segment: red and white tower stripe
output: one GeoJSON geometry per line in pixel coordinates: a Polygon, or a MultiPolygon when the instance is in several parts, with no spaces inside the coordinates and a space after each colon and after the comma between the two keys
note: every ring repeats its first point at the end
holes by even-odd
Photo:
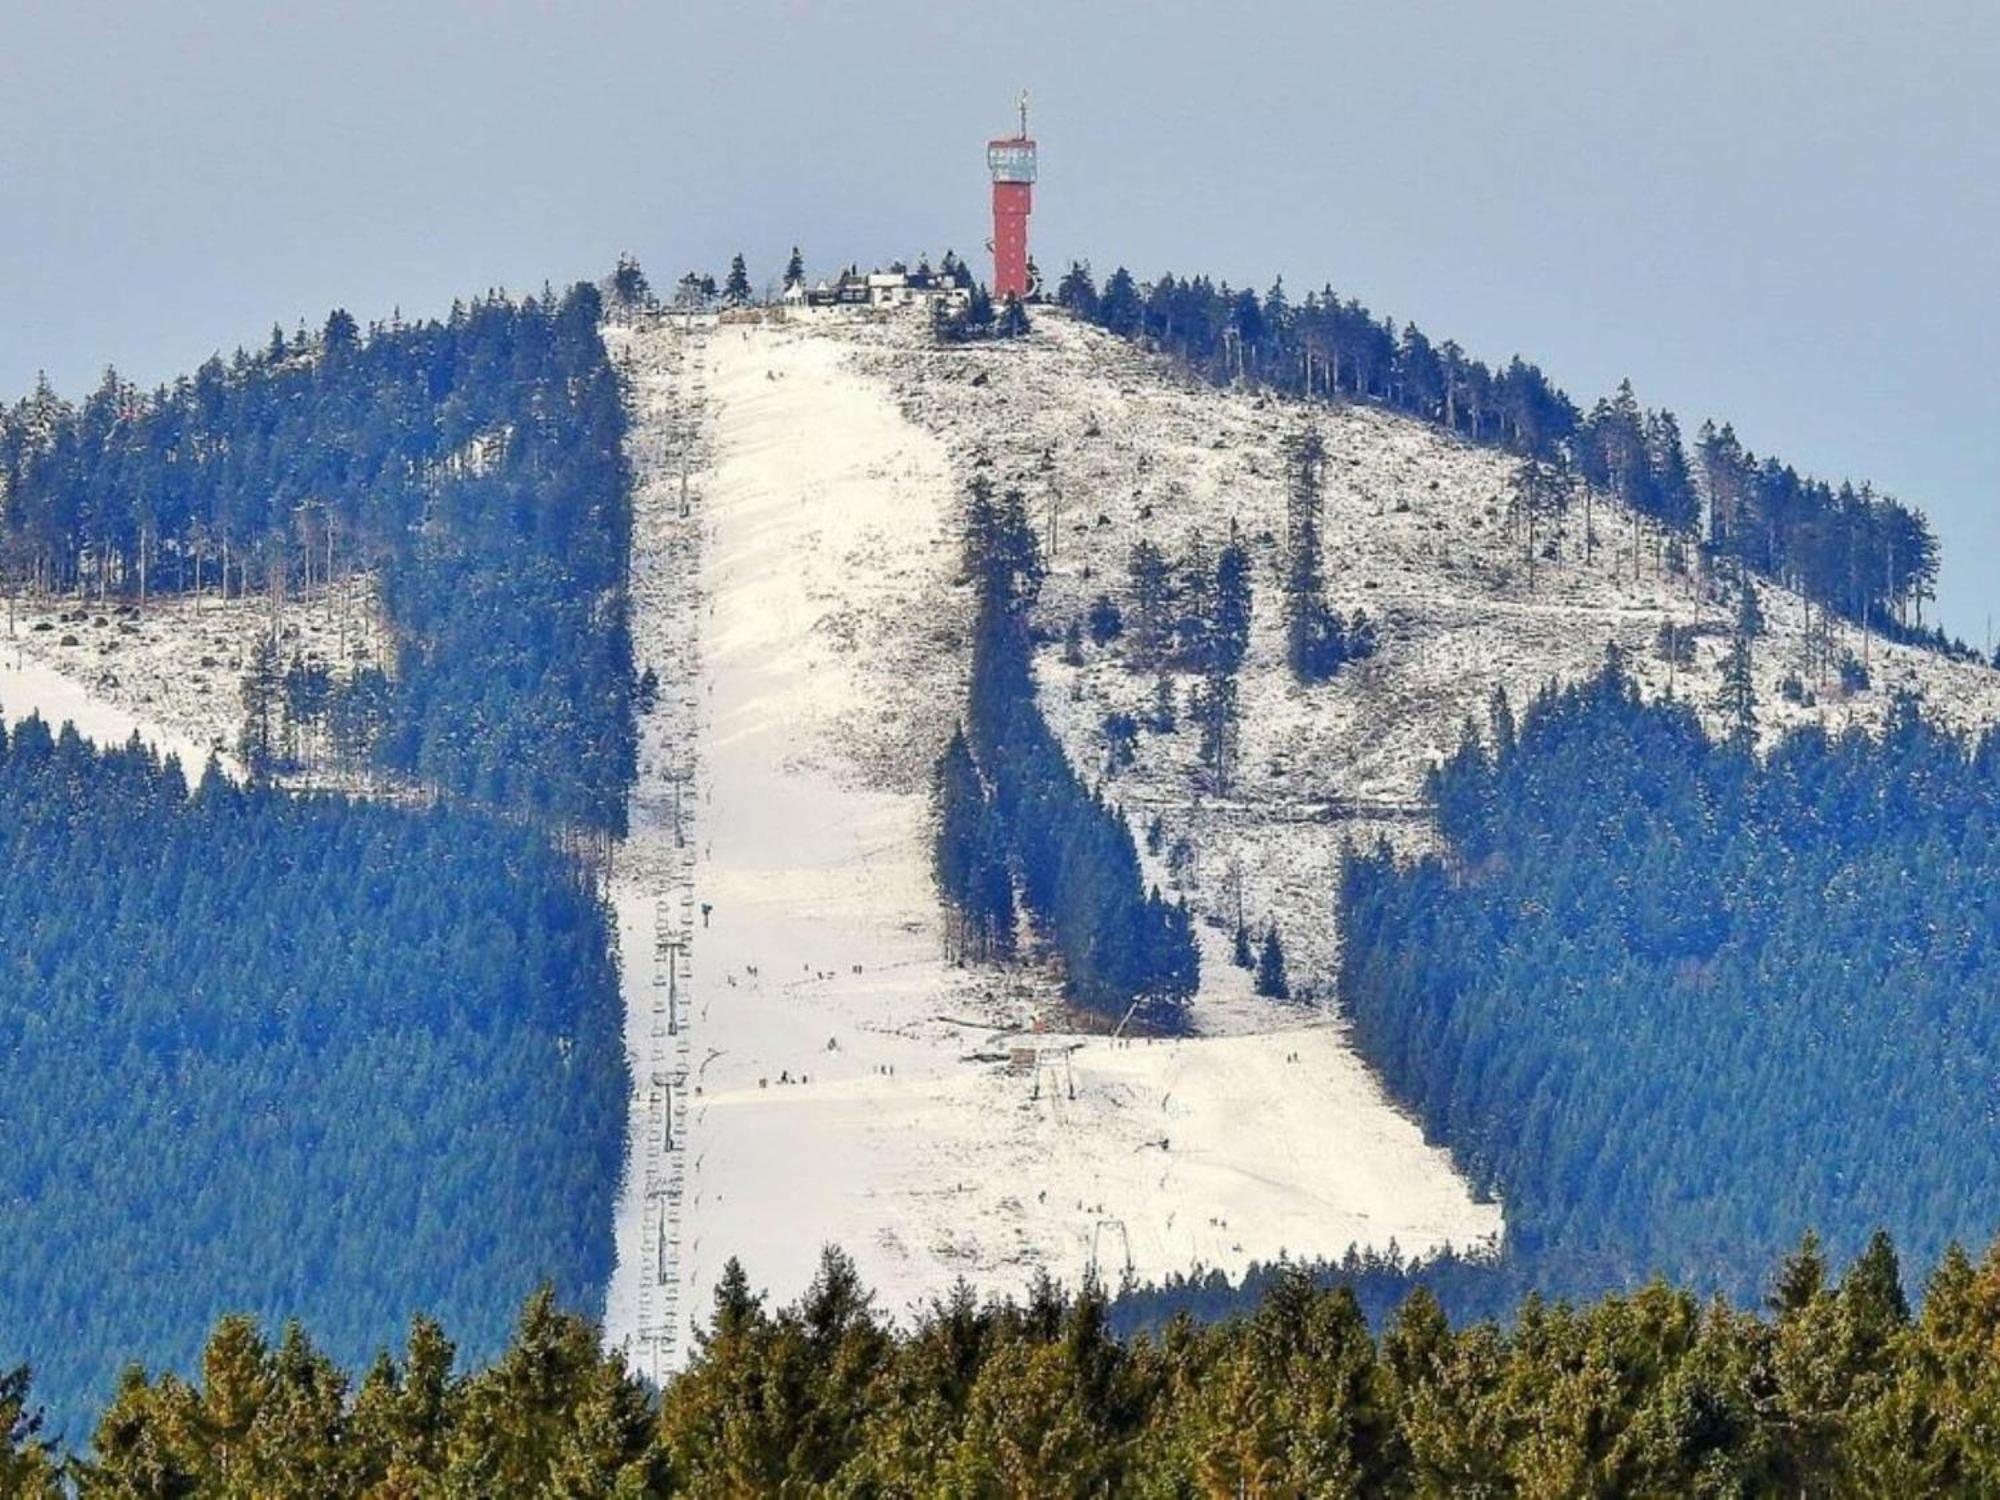
{"type": "Polygon", "coordinates": [[[1027,96],[1024,91],[1019,102],[1020,128],[1016,136],[988,141],[987,158],[993,185],[993,295],[1000,302],[1011,296],[1025,299],[1031,293],[1028,246],[1028,223],[1037,171],[1036,143],[1027,134],[1027,96]]]}

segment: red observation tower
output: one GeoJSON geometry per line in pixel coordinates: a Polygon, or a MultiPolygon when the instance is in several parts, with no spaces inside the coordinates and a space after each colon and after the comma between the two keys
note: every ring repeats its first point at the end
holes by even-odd
{"type": "Polygon", "coordinates": [[[987,159],[993,186],[993,235],[991,246],[994,256],[993,297],[999,302],[1014,297],[1026,300],[1031,292],[1027,229],[1037,171],[1036,143],[1027,134],[1027,96],[1024,91],[1020,100],[1020,130],[1017,136],[988,141],[987,159]]]}

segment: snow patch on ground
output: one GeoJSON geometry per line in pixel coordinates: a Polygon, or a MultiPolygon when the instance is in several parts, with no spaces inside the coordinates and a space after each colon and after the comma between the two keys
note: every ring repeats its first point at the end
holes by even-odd
{"type": "MultiPolygon", "coordinates": [[[[70,719],[88,740],[124,742],[135,730],[162,754],[177,753],[192,781],[214,751],[233,775],[239,773],[236,750],[244,719],[243,685],[256,645],[272,628],[273,604],[266,596],[223,598],[209,593],[157,595],[145,605],[71,597],[21,597],[7,602],[9,637],[0,648],[0,706],[11,720],[37,711],[55,727],[70,719]]],[[[336,680],[347,680],[357,663],[387,665],[390,647],[372,576],[358,575],[288,598],[276,606],[281,671],[295,656],[326,663],[336,680]]]]}

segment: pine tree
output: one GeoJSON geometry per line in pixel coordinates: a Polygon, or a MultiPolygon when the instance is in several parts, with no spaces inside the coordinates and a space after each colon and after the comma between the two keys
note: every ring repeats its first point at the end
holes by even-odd
{"type": "Polygon", "coordinates": [[[1782,1264],[1768,1302],[1770,1310],[1780,1317],[1800,1312],[1827,1289],[1827,1269],[1818,1235],[1808,1228],[1796,1250],[1787,1256],[1782,1264]]]}
{"type": "Polygon", "coordinates": [[[1766,620],[1757,589],[1750,578],[1745,577],[1740,585],[1736,626],[1736,633],[1747,640],[1754,640],[1762,636],[1766,629],[1766,620]]]}
{"type": "Polygon", "coordinates": [[[727,274],[722,293],[725,305],[733,308],[746,306],[752,301],[753,295],[744,256],[739,252],[733,256],[727,274]]]}
{"type": "Polygon", "coordinates": [[[277,721],[282,702],[283,682],[276,642],[269,633],[261,633],[253,650],[241,691],[246,716],[241,742],[243,760],[254,778],[268,774],[273,765],[277,721]]]}
{"type": "Polygon", "coordinates": [[[1323,492],[1324,444],[1317,430],[1308,430],[1292,440],[1287,449],[1290,474],[1287,510],[1285,612],[1287,662],[1296,680],[1306,684],[1323,681],[1336,671],[1343,653],[1338,621],[1326,605],[1322,572],[1320,521],[1323,492]]]}
{"type": "Polygon", "coordinates": [[[1268,927],[1259,953],[1254,981],[1255,993],[1264,997],[1282,1000],[1289,999],[1291,994],[1282,946],[1275,924],[1268,927]]]}
{"type": "Polygon", "coordinates": [[[1232,674],[1240,667],[1249,646],[1252,608],[1249,555],[1236,536],[1233,524],[1231,539],[1218,558],[1215,571],[1213,648],[1216,669],[1225,674],[1232,674]]]}
{"type": "Polygon", "coordinates": [[[1137,332],[1143,323],[1144,307],[1133,279],[1125,267],[1119,266],[1106,283],[1098,308],[1098,321],[1115,335],[1130,336],[1137,332]]]}
{"type": "Polygon", "coordinates": [[[650,287],[637,259],[628,254],[621,254],[612,277],[612,292],[619,302],[629,307],[644,304],[650,298],[650,287]]]}
{"type": "Polygon", "coordinates": [[[1739,633],[1734,637],[1730,652],[1724,663],[1721,686],[1716,700],[1716,709],[1723,717],[1730,743],[1743,748],[1754,745],[1757,731],[1756,696],[1749,638],[1739,633]]]}
{"type": "Polygon", "coordinates": [[[1143,539],[1134,545],[1129,559],[1130,621],[1135,655],[1143,663],[1157,662],[1165,656],[1169,640],[1168,608],[1170,593],[1170,574],[1166,559],[1150,540],[1143,539]]]}
{"type": "Polygon", "coordinates": [[[791,250],[784,272],[784,288],[802,287],[807,276],[800,248],[795,245],[791,250]]]}
{"type": "Polygon", "coordinates": [[[43,1415],[30,1404],[30,1375],[26,1366],[0,1373],[0,1494],[12,1500],[55,1500],[64,1493],[52,1447],[42,1436],[43,1415]]]}
{"type": "Polygon", "coordinates": [[[1058,285],[1056,300],[1059,305],[1087,321],[1096,321],[1099,310],[1099,297],[1087,264],[1073,261],[1058,285]]]}
{"type": "Polygon", "coordinates": [[[1199,756],[1201,764],[1209,773],[1211,789],[1219,795],[1226,795],[1232,784],[1237,756],[1238,700],[1236,680],[1233,676],[1218,672],[1205,677],[1198,690],[1196,718],[1200,732],[1199,756]]]}

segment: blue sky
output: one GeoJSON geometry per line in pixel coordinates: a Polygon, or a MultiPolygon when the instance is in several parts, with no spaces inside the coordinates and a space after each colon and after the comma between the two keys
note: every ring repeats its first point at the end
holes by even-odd
{"type": "Polygon", "coordinates": [[[628,249],[662,282],[691,264],[718,271],[739,246],[764,277],[797,241],[813,267],[984,243],[983,140],[1007,127],[1016,90],[1030,88],[1044,167],[1033,231],[1039,262],[1201,271],[1263,288],[1281,271],[1295,294],[1325,282],[1492,359],[1524,352],[1586,402],[1628,374],[1648,404],[1733,419],[1746,442],[1821,474],[1865,477],[1927,510],[1945,543],[1944,622],[1977,643],[2000,599],[2000,423],[1987,364],[2000,339],[1993,247],[2000,221],[2000,7],[1987,0],[1718,0],[1351,4],[1093,0],[666,3],[125,3],[0,1],[0,394],[22,393],[40,368],[74,394],[110,363],[147,382],[339,304],[362,316],[440,311],[456,294],[599,274],[628,249]]]}

